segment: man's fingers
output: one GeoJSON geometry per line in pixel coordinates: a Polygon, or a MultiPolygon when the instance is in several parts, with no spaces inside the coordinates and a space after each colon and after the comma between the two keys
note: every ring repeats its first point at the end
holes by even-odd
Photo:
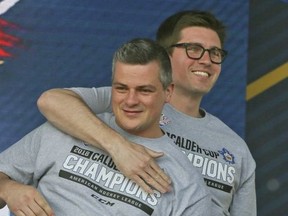
{"type": "MultiPolygon", "coordinates": [[[[162,193],[170,192],[171,188],[169,181],[168,181],[160,175],[153,169],[150,167],[145,169],[144,170],[136,175],[134,175],[131,179],[134,181],[143,189],[148,193],[153,193],[152,187],[154,189],[162,193]]],[[[162,173],[166,176],[164,172],[159,168],[162,173]]]]}
{"type": "Polygon", "coordinates": [[[125,149],[120,151],[120,155],[119,153],[112,155],[113,160],[120,171],[127,177],[134,181],[145,191],[149,193],[153,193],[152,188],[160,192],[165,193],[171,190],[171,180],[158,165],[155,160],[156,159],[163,156],[165,154],[162,152],[158,152],[137,144],[133,143],[127,142],[128,144],[125,149]]]}
{"type": "MultiPolygon", "coordinates": [[[[157,190],[163,193],[165,193],[171,191],[171,180],[169,176],[161,169],[155,161],[156,160],[150,160],[149,163],[143,171],[143,172],[139,174],[142,179],[148,184],[157,190]]],[[[148,148],[145,148],[148,153],[153,159],[161,157],[165,154],[162,152],[157,152],[152,150],[148,148]]]]}
{"type": "Polygon", "coordinates": [[[15,211],[17,212],[12,212],[16,215],[14,216],[27,216],[20,210],[15,211]]]}
{"type": "Polygon", "coordinates": [[[160,176],[156,178],[154,177],[149,176],[151,175],[145,175],[145,182],[151,186],[158,191],[162,193],[165,193],[169,191],[169,186],[165,187],[164,185],[163,187],[163,183],[164,181],[160,179],[160,176]]]}
{"type": "Polygon", "coordinates": [[[160,183],[162,183],[162,179],[163,180],[163,184],[165,184],[165,185],[162,185],[165,186],[166,185],[168,187],[172,182],[169,176],[154,162],[152,162],[150,166],[152,167],[150,168],[156,172],[154,173],[150,173],[151,176],[155,176],[153,177],[160,183]],[[164,182],[168,183],[167,184],[167,185],[165,183],[164,182]]]}
{"type": "Polygon", "coordinates": [[[40,209],[41,207],[41,211],[46,214],[43,215],[51,216],[54,215],[52,208],[51,208],[44,198],[36,198],[35,201],[36,204],[37,202],[37,207],[38,205],[40,209]]]}
{"type": "Polygon", "coordinates": [[[53,215],[53,211],[52,210],[46,201],[38,197],[38,201],[37,203],[36,199],[28,204],[28,205],[18,209],[15,213],[16,216],[51,216],[53,215]]]}
{"type": "Polygon", "coordinates": [[[145,176],[143,173],[141,177],[151,186],[162,193],[165,193],[171,191],[171,181],[169,177],[159,168],[158,172],[157,172],[152,168],[151,167],[145,169],[146,173],[145,176]]]}
{"type": "Polygon", "coordinates": [[[152,188],[140,177],[138,176],[134,176],[134,178],[132,180],[137,184],[145,191],[148,193],[152,194],[153,192],[152,188]]]}
{"type": "MultiPolygon", "coordinates": [[[[163,179],[165,181],[169,184],[171,184],[172,183],[170,177],[164,173],[164,172],[153,159],[150,163],[151,169],[152,172],[149,172],[149,173],[152,177],[153,178],[158,179],[157,175],[160,175],[160,182],[158,181],[160,183],[161,183],[163,179]],[[155,173],[153,172],[154,170],[155,172],[155,173]]],[[[162,157],[165,154],[162,152],[157,152],[152,150],[148,148],[146,148],[146,150],[149,154],[151,157],[156,158],[162,157]]]]}
{"type": "Polygon", "coordinates": [[[150,148],[145,148],[147,152],[148,152],[151,157],[156,158],[162,157],[164,154],[163,152],[159,152],[149,149],[150,148]]]}
{"type": "Polygon", "coordinates": [[[36,216],[32,210],[29,206],[26,206],[16,211],[15,214],[17,216],[36,216]]]}

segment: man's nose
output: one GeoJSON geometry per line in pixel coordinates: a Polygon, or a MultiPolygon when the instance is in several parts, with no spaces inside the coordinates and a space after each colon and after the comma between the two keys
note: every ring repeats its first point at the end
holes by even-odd
{"type": "Polygon", "coordinates": [[[210,54],[208,50],[205,50],[202,57],[199,59],[199,62],[208,63],[212,63],[210,58],[210,54]]]}
{"type": "Polygon", "coordinates": [[[127,105],[131,105],[130,106],[138,103],[138,99],[137,94],[135,91],[129,91],[126,96],[125,101],[127,105]]]}

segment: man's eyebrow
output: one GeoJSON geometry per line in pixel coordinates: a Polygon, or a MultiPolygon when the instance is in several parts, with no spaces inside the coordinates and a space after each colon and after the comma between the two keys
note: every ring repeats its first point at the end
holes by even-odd
{"type": "Polygon", "coordinates": [[[112,86],[117,85],[126,86],[128,86],[124,84],[119,82],[114,82],[113,81],[112,86]]]}
{"type": "MultiPolygon", "coordinates": [[[[136,89],[142,89],[147,88],[155,90],[157,88],[153,85],[147,84],[148,85],[144,85],[136,86],[136,89]]],[[[129,87],[127,85],[119,82],[115,82],[111,84],[113,85],[111,86],[118,86],[129,87]]]]}
{"type": "MultiPolygon", "coordinates": [[[[188,42],[187,44],[195,45],[199,45],[205,48],[204,45],[204,44],[197,42],[188,42]]],[[[220,47],[216,46],[213,46],[209,47],[209,49],[222,49],[220,47]]]]}
{"type": "Polygon", "coordinates": [[[142,86],[137,86],[137,89],[140,89],[147,88],[155,90],[157,88],[153,85],[140,85],[142,86]]]}

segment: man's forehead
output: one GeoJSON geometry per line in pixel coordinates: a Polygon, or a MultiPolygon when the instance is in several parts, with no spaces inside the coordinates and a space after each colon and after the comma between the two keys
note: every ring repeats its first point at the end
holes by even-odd
{"type": "Polygon", "coordinates": [[[115,81],[111,84],[114,86],[118,86],[130,88],[140,89],[147,88],[155,88],[157,87],[153,84],[155,83],[148,82],[150,83],[142,83],[144,82],[138,83],[130,83],[118,81],[115,81]]]}
{"type": "Polygon", "coordinates": [[[187,27],[181,30],[180,39],[181,42],[192,43],[197,43],[203,45],[203,46],[206,45],[210,47],[221,47],[221,42],[217,32],[211,29],[206,27],[196,26],[189,26],[191,27],[187,27]]]}

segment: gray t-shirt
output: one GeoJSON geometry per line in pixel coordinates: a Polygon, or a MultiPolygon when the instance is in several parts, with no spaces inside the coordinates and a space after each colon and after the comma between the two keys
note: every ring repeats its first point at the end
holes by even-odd
{"type": "Polygon", "coordinates": [[[165,134],[161,138],[153,139],[143,138],[130,135],[118,127],[115,122],[114,117],[110,112],[98,116],[106,123],[129,139],[157,151],[162,151],[166,154],[157,160],[160,166],[171,178],[173,182],[173,192],[162,194],[154,189],[154,194],[148,194],[132,181],[119,172],[110,156],[105,152],[90,145],[65,134],[48,123],[42,125],[31,132],[15,144],[0,154],[0,171],[6,174],[18,182],[35,186],[44,196],[55,212],[56,216],[75,215],[97,215],[101,216],[120,215],[157,215],[186,216],[195,215],[199,216],[210,215],[209,205],[211,198],[207,191],[202,177],[195,168],[190,167],[188,173],[186,170],[190,163],[182,152],[178,151],[173,143],[165,134]]]}
{"type": "MultiPolygon", "coordinates": [[[[174,142],[178,148],[182,150],[187,156],[193,166],[197,168],[202,175],[213,197],[213,207],[215,212],[220,212],[220,215],[245,216],[253,216],[257,215],[256,210],[255,173],[256,165],[245,141],[224,123],[216,117],[203,110],[204,118],[194,118],[178,111],[169,104],[165,104],[160,122],[161,127],[174,142]]],[[[100,113],[106,111],[111,111],[111,87],[104,87],[100,88],[72,88],[72,90],[79,94],[92,110],[96,113],[100,113]]]]}

